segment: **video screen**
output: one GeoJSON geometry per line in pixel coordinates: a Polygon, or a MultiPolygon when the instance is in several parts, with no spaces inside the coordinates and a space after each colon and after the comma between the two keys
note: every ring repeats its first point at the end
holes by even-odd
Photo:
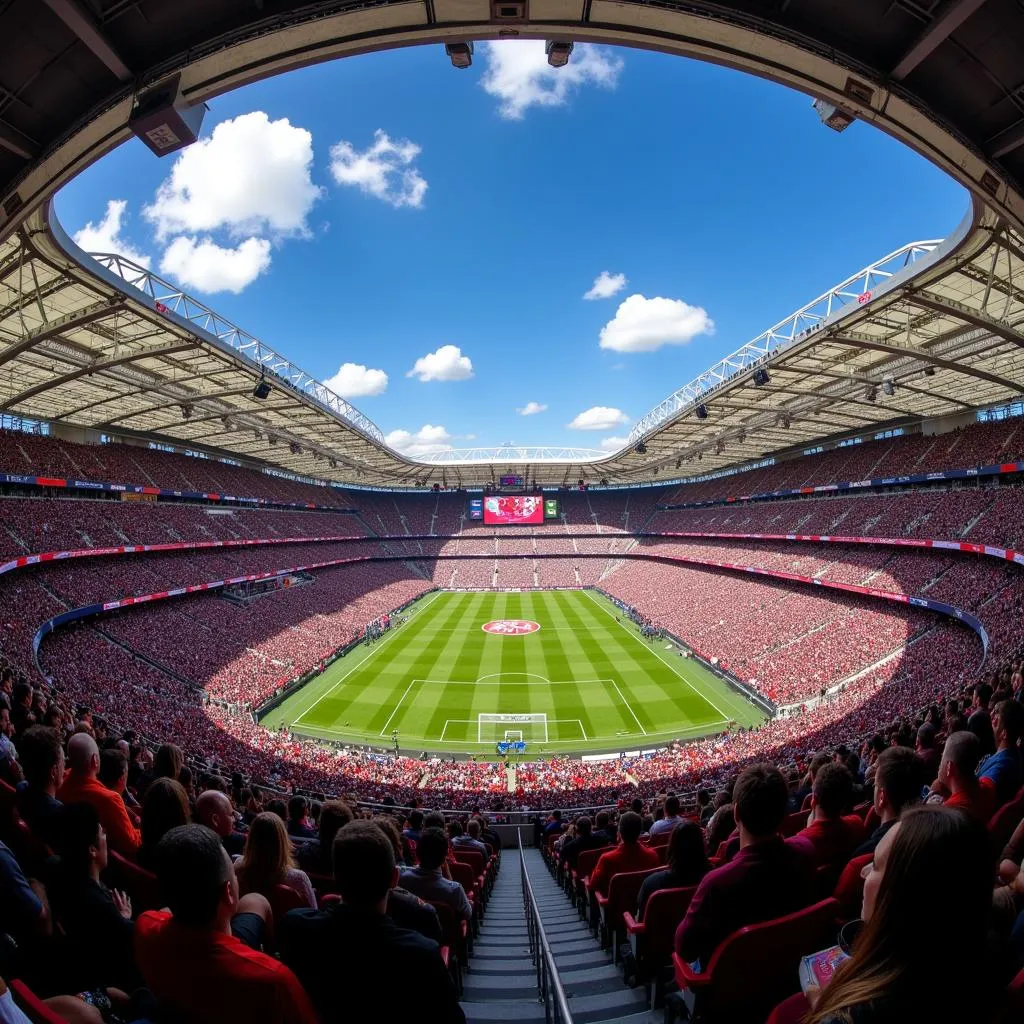
{"type": "Polygon", "coordinates": [[[499,495],[484,498],[484,523],[490,525],[513,525],[542,524],[544,520],[544,499],[538,495],[517,496],[499,495]]]}
{"type": "Polygon", "coordinates": [[[483,520],[483,499],[470,499],[468,503],[467,512],[467,518],[470,520],[483,520]]]}
{"type": "Polygon", "coordinates": [[[544,504],[544,515],[545,519],[555,519],[559,518],[559,505],[557,499],[545,499],[544,504]]]}
{"type": "Polygon", "coordinates": [[[521,487],[525,484],[522,476],[514,475],[506,475],[500,477],[499,482],[501,487],[521,487]]]}

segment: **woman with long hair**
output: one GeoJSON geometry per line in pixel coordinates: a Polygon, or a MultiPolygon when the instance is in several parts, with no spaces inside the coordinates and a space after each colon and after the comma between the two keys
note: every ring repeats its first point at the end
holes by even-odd
{"type": "Polygon", "coordinates": [[[648,900],[653,893],[669,888],[685,888],[697,885],[711,868],[705,850],[702,830],[695,822],[686,820],[672,828],[668,844],[666,869],[654,872],[646,877],[638,895],[638,919],[642,919],[648,900]]]}
{"type": "Polygon", "coordinates": [[[155,849],[162,838],[170,829],[190,823],[190,810],[186,791],[180,783],[164,776],[155,780],[147,789],[142,807],[141,824],[142,841],[137,854],[137,863],[148,869],[152,869],[155,849]]]}
{"type": "Polygon", "coordinates": [[[998,980],[989,979],[991,960],[986,943],[991,918],[995,854],[984,826],[958,810],[931,805],[908,810],[884,836],[864,872],[863,924],[852,943],[851,958],[840,966],[804,1024],[893,1024],[916,1020],[932,1024],[987,1021],[1001,994],[998,980]]]}
{"type": "Polygon", "coordinates": [[[241,896],[257,891],[273,903],[276,885],[282,884],[295,889],[312,909],[317,909],[316,897],[308,875],[296,866],[284,820],[274,812],[261,812],[251,823],[243,854],[235,864],[235,872],[241,896]]]}

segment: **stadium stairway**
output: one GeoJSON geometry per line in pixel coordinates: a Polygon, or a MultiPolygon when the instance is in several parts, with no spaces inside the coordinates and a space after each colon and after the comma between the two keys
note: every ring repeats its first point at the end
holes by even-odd
{"type": "MultiPolygon", "coordinates": [[[[511,851],[506,851],[470,961],[470,970],[465,977],[462,1004],[469,1024],[545,1024],[544,1008],[538,997],[537,974],[531,960],[523,904],[519,857],[511,851]]],[[[603,950],[548,871],[538,849],[525,850],[527,870],[575,1024],[654,1024],[663,1020],[662,1014],[649,1011],[643,989],[625,988],[621,970],[613,966],[611,953],[603,950]]]]}

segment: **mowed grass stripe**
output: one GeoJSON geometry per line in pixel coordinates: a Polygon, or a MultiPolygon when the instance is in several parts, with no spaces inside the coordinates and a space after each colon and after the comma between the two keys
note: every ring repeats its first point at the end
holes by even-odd
{"type": "Polygon", "coordinates": [[[677,715],[697,725],[722,721],[723,715],[706,696],[701,687],[693,685],[688,667],[680,667],[678,673],[662,659],[654,649],[651,641],[644,639],[628,621],[614,622],[613,612],[619,611],[598,597],[599,605],[590,596],[578,595],[583,616],[594,623],[608,627],[614,640],[628,653],[638,669],[645,674],[650,685],[646,685],[638,679],[633,682],[636,690],[652,691],[661,695],[650,701],[641,699],[636,703],[645,707],[649,721],[659,723],[651,729],[644,717],[637,712],[648,731],[664,731],[664,721],[675,721],[677,715]]]}
{"type": "Polygon", "coordinates": [[[604,728],[604,732],[611,735],[623,733],[642,735],[642,730],[652,731],[640,713],[634,718],[611,682],[603,680],[614,679],[617,684],[622,677],[619,666],[613,663],[607,652],[610,644],[617,651],[610,630],[599,624],[585,622],[580,613],[578,596],[574,594],[558,593],[558,598],[566,619],[574,631],[568,635],[573,637],[590,666],[589,677],[603,681],[598,683],[583,684],[591,695],[600,689],[604,693],[608,707],[608,715],[618,724],[613,728],[604,728]]]}
{"type": "MultiPolygon", "coordinates": [[[[546,616],[554,627],[560,627],[548,633],[543,644],[543,654],[547,676],[554,683],[586,677],[578,674],[578,669],[583,667],[571,665],[566,645],[574,636],[570,622],[564,611],[560,592],[543,593],[546,610],[546,616]]],[[[553,705],[558,711],[558,718],[578,718],[587,737],[591,737],[600,731],[591,716],[589,702],[580,685],[566,685],[551,686],[553,705]]],[[[577,645],[581,657],[584,657],[581,646],[577,645]]],[[[597,684],[587,684],[588,689],[597,684]]],[[[588,658],[585,665],[591,665],[588,658]]]]}
{"type": "MultiPolygon", "coordinates": [[[[439,739],[448,719],[464,719],[472,717],[467,710],[473,687],[462,685],[447,686],[437,681],[425,685],[423,696],[408,709],[411,714],[414,708],[418,721],[410,726],[418,735],[439,739]],[[427,717],[424,726],[421,715],[427,717]]],[[[459,633],[437,632],[435,639],[435,659],[428,672],[419,673],[433,680],[466,680],[477,678],[466,673],[461,660],[462,652],[467,646],[472,650],[471,632],[459,633]]],[[[472,594],[470,601],[462,607],[462,622],[475,621],[490,612],[490,594],[472,594]]],[[[475,732],[469,737],[475,742],[475,732]]]]}
{"type": "Polygon", "coordinates": [[[437,628],[454,623],[463,617],[465,611],[471,600],[470,595],[456,595],[454,600],[444,602],[434,613],[418,632],[412,643],[405,645],[405,652],[414,654],[414,658],[403,665],[403,670],[389,691],[381,699],[379,706],[366,725],[367,731],[379,733],[394,711],[399,701],[411,684],[412,688],[409,692],[409,704],[404,703],[390,723],[392,729],[400,729],[409,709],[419,702],[417,690],[423,688],[423,684],[412,684],[414,679],[433,678],[431,670],[444,650],[444,634],[437,633],[437,628]]]}

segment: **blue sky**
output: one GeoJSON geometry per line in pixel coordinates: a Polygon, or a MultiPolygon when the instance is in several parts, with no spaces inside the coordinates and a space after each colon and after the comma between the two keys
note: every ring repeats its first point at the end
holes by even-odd
{"type": "Polygon", "coordinates": [[[651,406],[714,362],[852,272],[908,241],[947,236],[967,210],[964,190],[903,145],[858,122],[840,136],[820,124],[806,96],[736,72],[649,52],[577,46],[568,69],[547,70],[541,43],[512,41],[478,46],[472,69],[456,71],[437,45],[355,57],[273,78],[214,100],[206,116],[202,143],[162,161],[133,140],[78,177],[56,199],[60,220],[87,245],[134,254],[344,393],[401,448],[414,454],[428,446],[514,443],[612,447],[651,406]]]}

